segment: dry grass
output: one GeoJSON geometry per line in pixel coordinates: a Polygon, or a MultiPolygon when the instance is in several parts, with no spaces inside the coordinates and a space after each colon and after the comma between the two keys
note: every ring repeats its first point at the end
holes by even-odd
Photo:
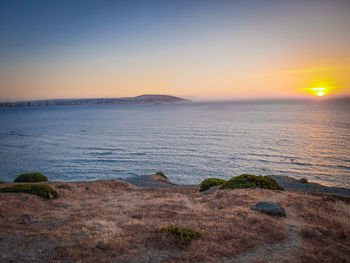
{"type": "Polygon", "coordinates": [[[350,206],[347,202],[337,200],[331,196],[314,196],[304,195],[304,198],[292,198],[288,201],[292,203],[298,208],[298,213],[306,225],[299,231],[303,241],[302,246],[298,252],[298,256],[299,262],[350,262],[350,206]]]}
{"type": "Polygon", "coordinates": [[[297,194],[288,192],[278,192],[261,189],[220,190],[209,194],[198,193],[198,187],[181,187],[153,189],[149,188],[138,188],[124,182],[112,181],[97,181],[95,182],[67,183],[71,188],[69,191],[55,187],[61,183],[47,183],[57,190],[60,196],[57,200],[42,201],[39,197],[22,194],[0,194],[0,230],[4,238],[0,239],[0,252],[5,259],[23,262],[30,257],[42,262],[56,262],[67,259],[77,262],[212,262],[229,259],[268,244],[274,244],[286,241],[289,237],[284,219],[275,218],[252,211],[249,207],[262,200],[281,199],[281,204],[287,207],[296,206],[302,219],[313,227],[302,231],[304,245],[298,253],[312,262],[324,255],[326,249],[317,249],[318,245],[333,249],[332,255],[325,258],[330,259],[344,259],[350,255],[346,244],[349,244],[349,206],[339,201],[334,202],[321,200],[322,198],[297,194]],[[179,247],[173,237],[159,230],[169,224],[198,230],[203,235],[200,239],[179,247]],[[38,221],[21,225],[19,217],[25,213],[38,221]],[[315,228],[321,233],[322,238],[312,232],[315,228]],[[324,245],[328,242],[334,242],[334,246],[324,245]],[[18,249],[19,243],[21,247],[20,254],[18,249]],[[325,209],[319,207],[321,203],[325,209]]]}

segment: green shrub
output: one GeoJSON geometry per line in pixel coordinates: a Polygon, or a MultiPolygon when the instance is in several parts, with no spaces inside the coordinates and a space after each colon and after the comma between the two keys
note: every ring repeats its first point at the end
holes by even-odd
{"type": "Polygon", "coordinates": [[[48,181],[47,177],[43,175],[40,173],[26,173],[18,176],[14,181],[15,182],[39,182],[48,181]]]}
{"type": "Polygon", "coordinates": [[[71,188],[71,186],[66,184],[60,184],[62,185],[57,185],[56,188],[63,189],[65,189],[70,190],[71,188]]]}
{"type": "Polygon", "coordinates": [[[275,180],[267,176],[258,176],[247,174],[242,174],[242,175],[235,177],[232,178],[221,185],[220,189],[227,189],[248,188],[261,188],[275,190],[284,190],[284,188],[279,185],[275,180]]]}
{"type": "Polygon", "coordinates": [[[160,171],[158,171],[158,172],[154,174],[161,176],[166,179],[168,179],[166,175],[164,173],[160,171]]]}
{"type": "Polygon", "coordinates": [[[0,181],[0,184],[4,184],[4,182],[0,181]]]}
{"type": "Polygon", "coordinates": [[[43,184],[16,184],[18,185],[13,185],[8,187],[0,188],[0,193],[24,193],[36,195],[46,200],[53,198],[57,198],[58,196],[57,192],[48,186],[43,184]]]}
{"type": "Polygon", "coordinates": [[[201,238],[202,234],[199,232],[193,229],[180,227],[180,226],[169,225],[169,226],[161,228],[161,231],[171,235],[177,239],[180,243],[187,244],[191,242],[193,240],[197,240],[201,238]]]}
{"type": "Polygon", "coordinates": [[[308,182],[309,181],[305,178],[301,178],[299,181],[300,183],[307,184],[308,182]]]}
{"type": "Polygon", "coordinates": [[[225,180],[217,178],[208,178],[204,180],[200,183],[200,187],[199,191],[204,191],[208,189],[213,186],[221,185],[226,182],[225,180]]]}

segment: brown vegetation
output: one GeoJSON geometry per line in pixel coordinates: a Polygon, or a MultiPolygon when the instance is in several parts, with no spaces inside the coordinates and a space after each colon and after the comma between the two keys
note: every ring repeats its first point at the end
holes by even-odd
{"type": "Polygon", "coordinates": [[[97,181],[89,182],[65,183],[70,186],[70,190],[58,187],[61,183],[46,183],[58,191],[59,199],[44,201],[37,196],[18,193],[0,194],[0,253],[5,261],[24,262],[58,262],[62,260],[70,260],[74,262],[235,262],[245,258],[250,258],[246,262],[293,262],[327,262],[344,262],[350,258],[349,243],[349,205],[337,200],[327,201],[324,197],[260,189],[218,190],[208,194],[198,193],[198,187],[146,188],[139,188],[125,182],[117,181],[97,181]],[[251,206],[262,200],[277,201],[286,208],[288,218],[282,219],[268,216],[251,210],[251,206]],[[184,246],[179,246],[175,238],[165,234],[161,229],[170,225],[180,226],[187,229],[193,229],[201,233],[201,239],[194,239],[184,246]],[[278,257],[267,260],[280,244],[285,244],[278,257]],[[289,225],[298,225],[297,231],[292,233],[287,230],[289,225]],[[28,214],[32,220],[21,221],[22,214],[28,214]],[[261,256],[262,251],[267,251],[265,256],[261,256]]]}
{"type": "Polygon", "coordinates": [[[298,208],[298,213],[305,223],[305,225],[300,231],[303,241],[303,245],[299,252],[299,258],[301,262],[350,262],[350,205],[343,201],[339,201],[326,195],[322,196],[314,196],[297,200],[293,200],[298,208]]]}

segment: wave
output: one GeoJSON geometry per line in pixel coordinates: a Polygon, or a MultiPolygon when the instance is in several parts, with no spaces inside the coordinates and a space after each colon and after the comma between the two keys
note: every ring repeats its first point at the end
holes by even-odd
{"type": "Polygon", "coordinates": [[[87,147],[75,146],[74,149],[82,150],[95,151],[124,151],[124,149],[119,147],[87,147]]]}
{"type": "Polygon", "coordinates": [[[112,155],[114,153],[110,151],[107,152],[91,152],[87,154],[94,156],[112,155]]]}

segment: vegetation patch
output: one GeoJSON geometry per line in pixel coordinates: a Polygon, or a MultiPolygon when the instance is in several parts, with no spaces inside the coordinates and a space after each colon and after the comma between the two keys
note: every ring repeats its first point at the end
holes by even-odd
{"type": "Polygon", "coordinates": [[[309,183],[307,179],[306,178],[302,178],[298,181],[301,183],[305,184],[309,183]]]}
{"type": "Polygon", "coordinates": [[[13,181],[16,182],[39,182],[48,181],[47,177],[43,175],[40,173],[25,173],[20,175],[13,181]]]}
{"type": "Polygon", "coordinates": [[[213,186],[221,185],[226,182],[225,180],[217,178],[208,178],[204,180],[200,183],[200,187],[199,191],[204,191],[208,189],[213,186]]]}
{"type": "Polygon", "coordinates": [[[52,199],[58,197],[58,193],[54,190],[48,186],[43,184],[20,184],[16,185],[13,185],[8,187],[0,188],[0,193],[24,193],[36,195],[46,200],[52,199]]]}
{"type": "Polygon", "coordinates": [[[163,172],[159,171],[154,174],[157,175],[158,175],[166,179],[169,179],[167,177],[163,172]]]}
{"type": "Polygon", "coordinates": [[[0,184],[4,184],[4,182],[0,181],[0,184]]]}
{"type": "Polygon", "coordinates": [[[70,190],[71,188],[71,186],[66,184],[60,184],[62,185],[57,185],[56,188],[63,189],[65,189],[70,190]]]}
{"type": "Polygon", "coordinates": [[[161,231],[166,233],[172,236],[178,240],[181,244],[188,244],[192,242],[194,240],[199,240],[202,236],[203,235],[199,232],[193,229],[180,227],[181,226],[170,225],[169,226],[161,228],[161,231]]]}
{"type": "Polygon", "coordinates": [[[275,190],[284,190],[284,188],[279,185],[275,180],[267,176],[258,176],[247,174],[242,174],[242,175],[235,177],[232,178],[221,185],[220,189],[227,189],[248,188],[261,188],[275,190]]]}

